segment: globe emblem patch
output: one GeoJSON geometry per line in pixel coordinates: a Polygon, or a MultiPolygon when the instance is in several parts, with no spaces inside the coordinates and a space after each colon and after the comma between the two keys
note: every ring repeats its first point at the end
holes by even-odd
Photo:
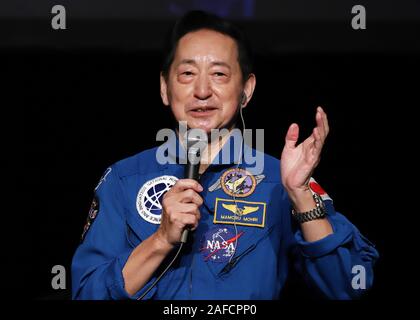
{"type": "Polygon", "coordinates": [[[161,220],[162,204],[162,198],[165,193],[170,190],[173,185],[175,184],[178,178],[174,176],[161,176],[148,181],[144,184],[140,189],[137,196],[136,203],[137,210],[141,217],[145,220],[151,223],[156,224],[160,224],[161,220]]]}

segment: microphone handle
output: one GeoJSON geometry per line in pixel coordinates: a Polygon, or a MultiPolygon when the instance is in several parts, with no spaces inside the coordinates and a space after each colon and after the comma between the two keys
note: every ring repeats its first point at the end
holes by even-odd
{"type": "Polygon", "coordinates": [[[184,229],[182,234],[180,242],[185,243],[187,242],[189,231],[189,229],[185,228],[187,229],[184,229]]]}
{"type": "Polygon", "coordinates": [[[200,163],[194,164],[193,164],[189,162],[186,165],[185,169],[185,173],[184,175],[186,179],[189,179],[198,180],[199,164],[200,163]]]}
{"type": "MultiPolygon", "coordinates": [[[[185,177],[188,179],[198,180],[199,164],[200,163],[194,164],[190,163],[189,160],[185,168],[185,177]]],[[[180,240],[182,243],[186,243],[187,241],[189,230],[187,227],[183,232],[180,240]]]]}

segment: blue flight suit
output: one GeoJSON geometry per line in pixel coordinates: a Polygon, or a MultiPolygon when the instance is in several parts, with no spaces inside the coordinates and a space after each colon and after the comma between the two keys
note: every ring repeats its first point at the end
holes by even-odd
{"type": "MultiPolygon", "coordinates": [[[[264,170],[258,181],[244,176],[253,185],[234,200],[227,188],[232,186],[229,173],[236,170],[239,154],[229,141],[221,149],[231,155],[230,161],[214,161],[198,180],[205,190],[200,193],[205,203],[200,207],[201,217],[198,228],[189,234],[188,241],[172,267],[144,299],[278,299],[291,267],[296,267],[310,284],[315,286],[327,297],[333,299],[350,299],[359,297],[365,289],[352,287],[356,274],[352,272],[354,266],[365,271],[365,288],[369,290],[373,281],[373,266],[378,256],[376,249],[344,216],[334,210],[332,201],[326,200],[327,216],[333,228],[334,233],[320,240],[310,243],[305,241],[300,230],[292,220],[290,200],[281,182],[279,160],[265,154],[260,154],[264,159],[264,170]],[[236,209],[240,209],[241,215],[235,226],[232,220],[236,209]]],[[[133,249],[158,229],[162,188],[169,179],[184,177],[184,164],[159,164],[156,158],[157,147],[118,162],[108,168],[95,190],[97,206],[92,209],[83,241],[77,249],[72,262],[72,299],[136,299],[143,294],[160,273],[161,269],[133,296],[128,295],[124,288],[122,270],[133,249]],[[159,184],[159,177],[166,180],[159,184]]],[[[181,152],[174,152],[171,148],[167,154],[173,159],[185,159],[185,152],[181,147],[181,152]]],[[[259,152],[244,145],[242,154],[259,152]]],[[[176,143],[175,151],[179,146],[179,140],[173,137],[165,143],[176,143]]],[[[243,162],[239,167],[252,172],[243,162]]],[[[165,267],[173,255],[170,255],[161,267],[165,267]]]]}

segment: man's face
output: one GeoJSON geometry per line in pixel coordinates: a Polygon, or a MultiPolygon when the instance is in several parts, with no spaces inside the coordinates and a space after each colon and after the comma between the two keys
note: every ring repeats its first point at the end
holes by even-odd
{"type": "Polygon", "coordinates": [[[239,105],[243,87],[242,76],[238,58],[237,46],[234,40],[230,37],[214,31],[204,29],[189,33],[179,39],[173,62],[170,68],[167,81],[161,77],[161,93],[164,104],[171,106],[172,111],[177,121],[187,121],[188,127],[204,129],[208,134],[212,128],[231,128],[239,105]]]}

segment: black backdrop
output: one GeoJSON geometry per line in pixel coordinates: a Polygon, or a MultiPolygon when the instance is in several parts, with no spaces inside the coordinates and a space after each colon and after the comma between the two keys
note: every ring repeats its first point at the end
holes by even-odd
{"type": "MultiPolygon", "coordinates": [[[[38,299],[68,299],[70,295],[70,263],[81,233],[97,181],[105,169],[114,162],[155,145],[155,135],[158,130],[171,125],[170,113],[161,103],[159,93],[160,50],[136,47],[135,29],[127,36],[127,25],[108,21],[94,22],[78,21],[73,30],[65,30],[67,40],[57,40],[58,46],[54,45],[53,31],[46,31],[42,44],[19,46],[19,35],[23,34],[22,28],[13,29],[8,45],[2,47],[0,56],[3,67],[3,78],[9,85],[10,100],[3,100],[18,111],[19,123],[23,125],[23,169],[14,185],[20,194],[18,201],[24,202],[24,235],[21,248],[12,251],[21,257],[22,249],[31,266],[19,265],[13,258],[6,261],[9,268],[23,268],[24,285],[12,284],[14,288],[25,290],[30,283],[30,297],[38,299]],[[132,41],[120,47],[105,41],[97,45],[87,45],[89,36],[83,37],[83,26],[104,26],[113,25],[113,40],[120,32],[132,41]],[[58,264],[67,268],[67,291],[51,290],[51,267],[58,264]]],[[[364,299],[377,300],[404,297],[395,293],[401,282],[400,278],[390,281],[390,273],[395,275],[407,250],[399,234],[401,219],[394,218],[404,200],[404,186],[395,181],[410,164],[397,162],[407,156],[402,144],[411,131],[409,110],[417,105],[418,76],[420,69],[419,46],[415,39],[418,34],[418,22],[374,22],[364,31],[352,31],[347,20],[331,23],[263,22],[241,21],[242,25],[255,43],[257,87],[253,100],[244,113],[247,128],[265,128],[265,151],[279,158],[286,129],[291,122],[300,123],[303,136],[307,136],[314,125],[315,106],[323,105],[329,117],[331,132],[315,177],[334,199],[337,210],[349,217],[369,239],[376,244],[381,256],[376,269],[375,286],[364,299]],[[270,35],[275,40],[270,47],[270,35]]],[[[164,30],[171,22],[149,22],[164,30]]],[[[41,21],[32,21],[35,33],[39,34],[41,21]]],[[[290,298],[299,295],[296,289],[290,289],[290,298]]],[[[106,32],[96,31],[108,40],[106,32]]],[[[159,42],[163,31],[156,31],[159,42]]]]}

